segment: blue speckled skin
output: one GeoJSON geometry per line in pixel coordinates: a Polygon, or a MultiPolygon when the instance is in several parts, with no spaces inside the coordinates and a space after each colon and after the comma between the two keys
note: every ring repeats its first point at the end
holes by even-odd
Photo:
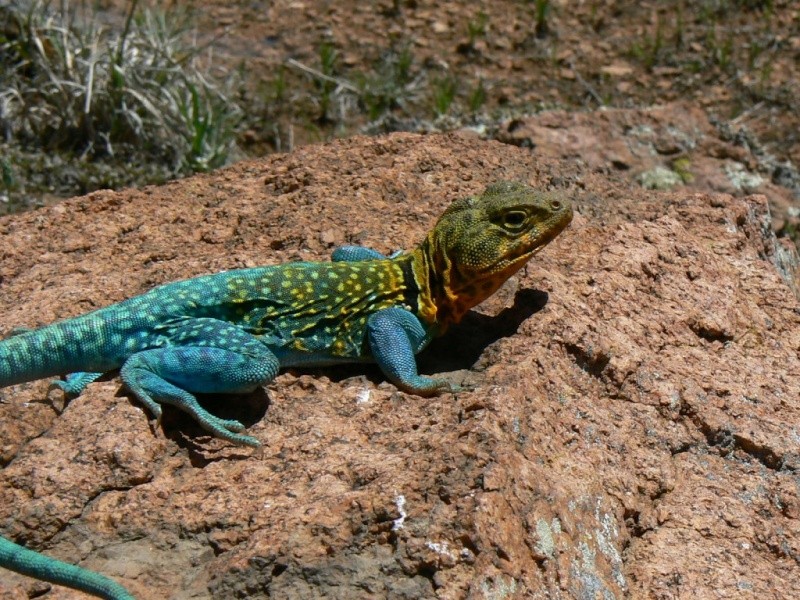
{"type": "MultiPolygon", "coordinates": [[[[259,446],[257,439],[243,434],[244,426],[237,421],[220,419],[202,408],[195,399],[195,393],[242,393],[270,382],[282,367],[328,365],[351,362],[375,361],[390,381],[405,391],[425,396],[455,388],[445,380],[418,375],[415,355],[472,307],[486,298],[571,222],[572,210],[563,194],[536,191],[523,183],[502,182],[489,186],[482,195],[453,202],[417,250],[386,257],[368,248],[346,247],[335,250],[332,262],[305,262],[225,272],[167,284],[120,303],[35,330],[25,331],[0,342],[0,387],[56,375],[67,375],[66,380],[53,383],[75,396],[104,372],[119,369],[124,384],[158,418],[163,404],[171,404],[188,413],[211,434],[237,444],[259,446]]],[[[98,574],[45,557],[0,537],[0,566],[112,600],[133,598],[121,586],[98,574]]]]}

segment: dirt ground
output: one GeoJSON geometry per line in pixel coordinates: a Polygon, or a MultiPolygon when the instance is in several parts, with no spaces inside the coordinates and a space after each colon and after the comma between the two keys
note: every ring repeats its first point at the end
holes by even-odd
{"type": "MultiPolygon", "coordinates": [[[[224,73],[235,73],[241,82],[240,102],[248,114],[238,145],[249,157],[359,133],[441,131],[468,128],[484,138],[535,145],[537,141],[507,134],[519,121],[555,109],[588,115],[583,120],[589,129],[598,109],[637,109],[675,103],[703,111],[716,133],[756,157],[750,168],[785,191],[776,198],[768,193],[779,235],[800,239],[800,39],[800,1],[704,0],[699,2],[563,1],[436,2],[400,1],[309,2],[286,0],[271,2],[230,3],[211,0],[188,5],[197,24],[198,43],[209,43],[208,61],[224,73]]],[[[109,0],[106,9],[119,20],[126,3],[109,0]]]]}
{"type": "Polygon", "coordinates": [[[325,135],[346,133],[364,122],[363,106],[339,106],[322,115],[318,95],[319,79],[288,64],[290,60],[356,84],[361,74],[378,74],[386,59],[406,48],[413,58],[411,79],[418,79],[409,94],[391,113],[408,127],[433,117],[431,89],[450,77],[456,83],[455,100],[448,113],[466,121],[487,122],[549,107],[589,110],[601,107],[639,107],[684,100],[708,110],[711,116],[750,128],[779,158],[800,161],[800,2],[788,0],[678,0],[639,2],[620,0],[471,2],[466,0],[434,1],[294,1],[233,3],[214,1],[193,2],[203,33],[220,36],[215,52],[220,59],[242,62],[249,85],[255,90],[269,89],[280,75],[287,86],[275,114],[279,122],[278,132],[255,131],[251,141],[275,144],[276,135],[285,141],[292,126],[296,144],[325,135]],[[320,45],[331,44],[337,55],[330,70],[320,63],[320,45]],[[481,85],[486,98],[480,105],[472,96],[481,85]],[[536,15],[542,4],[547,7],[543,18],[536,15]]]}
{"type": "MultiPolygon", "coordinates": [[[[402,0],[325,2],[321,1],[228,2],[208,1],[157,3],[147,0],[102,0],[98,5],[103,25],[121,31],[130,6],[188,13],[192,28],[188,41],[202,50],[197,60],[226,82],[227,102],[238,105],[244,115],[232,161],[360,133],[447,131],[468,128],[485,138],[521,143],[506,132],[518,121],[553,109],[593,116],[603,109],[638,109],[677,103],[703,111],[718,133],[757,155],[762,176],[788,189],[793,199],[790,214],[780,203],[778,234],[800,239],[800,103],[800,3],[796,0],[671,0],[664,2],[531,0],[487,2],[402,0]]],[[[142,169],[88,164],[49,154],[37,162],[25,153],[4,177],[18,176],[33,192],[11,190],[14,201],[29,207],[106,187],[119,187],[120,182],[163,181],[162,167],[139,161],[142,169]]],[[[85,14],[76,4],[70,11],[85,14]]]]}

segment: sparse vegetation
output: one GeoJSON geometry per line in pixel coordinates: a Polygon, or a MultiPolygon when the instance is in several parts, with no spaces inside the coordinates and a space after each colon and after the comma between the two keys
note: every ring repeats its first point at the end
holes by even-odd
{"type": "Polygon", "coordinates": [[[487,99],[488,93],[484,84],[483,80],[479,80],[469,96],[468,103],[469,112],[474,113],[478,112],[484,105],[487,99]]]}
{"type": "Polygon", "coordinates": [[[550,0],[533,0],[534,6],[535,30],[537,37],[541,38],[546,36],[549,32],[548,18],[551,7],[550,0]]]}
{"type": "Polygon", "coordinates": [[[649,71],[660,62],[662,50],[664,45],[664,38],[661,18],[657,18],[654,33],[644,32],[638,40],[632,43],[630,50],[631,56],[640,61],[647,70],[649,71]]]}
{"type": "Polygon", "coordinates": [[[319,110],[320,114],[319,119],[322,123],[332,122],[335,118],[330,115],[332,101],[332,97],[337,87],[335,79],[336,72],[339,55],[332,43],[326,41],[321,44],[319,48],[320,73],[324,76],[315,79],[319,98],[319,110]]]}
{"type": "Polygon", "coordinates": [[[472,20],[471,18],[467,24],[468,42],[469,47],[474,48],[474,45],[477,40],[486,36],[487,30],[487,26],[489,21],[488,16],[484,11],[479,11],[472,20]]]}
{"type": "Polygon", "coordinates": [[[647,30],[630,46],[629,53],[648,69],[663,64],[681,65],[681,59],[675,55],[689,46],[689,60],[683,59],[683,66],[691,68],[691,72],[698,72],[711,65],[715,65],[725,72],[741,69],[751,70],[756,67],[757,60],[769,46],[771,39],[769,21],[771,3],[718,0],[707,0],[696,7],[696,26],[692,35],[688,32],[683,2],[678,2],[674,13],[655,14],[655,26],[647,30]],[[761,28],[758,18],[754,24],[741,29],[736,29],[725,23],[730,11],[741,10],[761,10],[761,28]],[[667,36],[666,30],[668,21],[674,22],[672,34],[667,36]]]}
{"type": "Polygon", "coordinates": [[[409,45],[405,44],[399,51],[391,50],[384,53],[375,69],[369,74],[358,76],[361,105],[370,121],[375,121],[387,113],[399,109],[405,109],[408,100],[412,100],[418,95],[421,81],[414,73],[414,58],[409,45]]]}
{"type": "Polygon", "coordinates": [[[0,10],[0,127],[5,133],[4,172],[17,173],[17,186],[3,185],[12,202],[27,205],[42,192],[29,173],[42,165],[31,155],[41,151],[50,169],[62,169],[62,173],[52,173],[49,187],[54,191],[65,188],[77,193],[106,186],[157,181],[187,173],[215,168],[225,163],[234,147],[236,127],[242,113],[230,96],[230,82],[215,80],[198,60],[204,48],[191,45],[191,25],[186,13],[137,10],[136,0],[130,3],[122,32],[104,26],[92,11],[71,9],[66,3],[57,8],[39,0],[31,3],[14,2],[0,10]]]}
{"type": "MultiPolygon", "coordinates": [[[[295,70],[311,78],[317,93],[309,102],[326,108],[326,125],[340,128],[358,119],[357,113],[366,118],[369,125],[374,128],[382,122],[387,115],[400,113],[396,116],[419,119],[424,102],[429,102],[434,117],[438,118],[453,111],[463,83],[451,73],[438,76],[427,77],[424,67],[417,64],[409,43],[400,43],[395,47],[385,50],[369,72],[339,72],[332,57],[338,56],[336,50],[323,45],[324,50],[320,52],[320,68],[310,67],[290,58],[287,63],[295,70]],[[335,117],[329,109],[334,102],[340,109],[335,117]]],[[[486,103],[488,95],[486,86],[479,78],[464,99],[468,113],[475,113],[486,103]]],[[[295,97],[295,105],[304,103],[304,99],[295,97]]]]}
{"type": "Polygon", "coordinates": [[[434,113],[439,117],[445,115],[450,109],[456,97],[458,82],[456,78],[449,74],[434,80],[432,96],[434,113]]]}

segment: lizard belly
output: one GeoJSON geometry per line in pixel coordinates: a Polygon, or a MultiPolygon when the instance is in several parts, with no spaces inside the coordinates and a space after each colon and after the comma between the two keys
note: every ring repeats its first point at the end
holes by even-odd
{"type": "Polygon", "coordinates": [[[300,351],[291,349],[282,348],[272,350],[277,357],[282,368],[299,367],[322,367],[343,364],[347,364],[373,362],[372,356],[337,356],[325,351],[313,352],[300,351]]]}

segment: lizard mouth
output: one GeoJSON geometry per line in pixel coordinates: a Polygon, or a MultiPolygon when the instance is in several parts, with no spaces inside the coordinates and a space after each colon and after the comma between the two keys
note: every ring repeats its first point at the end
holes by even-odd
{"type": "Polygon", "coordinates": [[[547,229],[544,233],[536,237],[530,245],[522,245],[518,251],[513,253],[509,256],[510,262],[515,262],[520,259],[529,259],[537,254],[563,231],[571,220],[571,214],[565,219],[555,227],[547,229]]]}
{"type": "Polygon", "coordinates": [[[500,270],[500,272],[507,273],[513,273],[539,252],[561,233],[571,222],[573,215],[571,210],[564,210],[560,219],[555,222],[552,226],[547,227],[539,234],[535,236],[526,243],[521,243],[516,250],[509,253],[505,261],[505,265],[500,270]]]}

